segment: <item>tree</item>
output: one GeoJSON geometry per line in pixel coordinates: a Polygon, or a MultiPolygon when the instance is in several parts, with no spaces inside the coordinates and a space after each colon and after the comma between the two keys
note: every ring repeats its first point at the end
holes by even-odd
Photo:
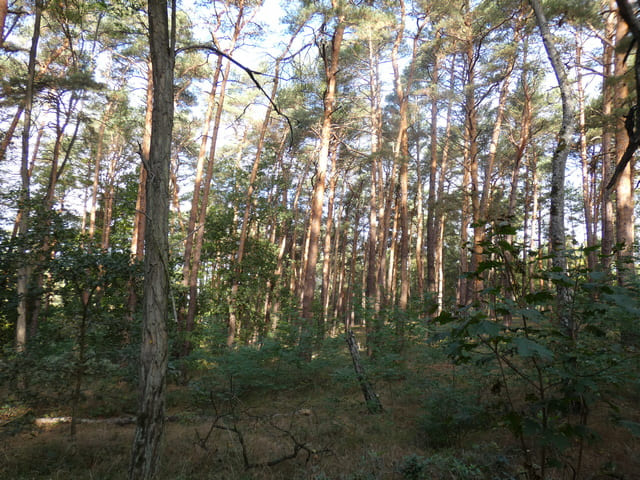
{"type": "Polygon", "coordinates": [[[332,0],[331,6],[332,10],[331,15],[323,24],[323,36],[327,36],[319,45],[320,53],[323,62],[326,87],[323,99],[323,113],[320,136],[320,143],[316,169],[315,183],[311,203],[308,236],[308,242],[309,246],[304,269],[305,274],[303,283],[302,316],[303,326],[301,347],[304,355],[311,359],[310,331],[313,315],[313,303],[315,296],[316,274],[316,266],[318,258],[320,229],[323,211],[325,184],[330,151],[332,123],[332,117],[336,100],[337,78],[339,68],[340,50],[346,28],[344,6],[337,0],[332,0]],[[332,32],[326,31],[331,21],[336,21],[332,32]]]}
{"type": "MultiPolygon", "coordinates": [[[[539,0],[529,0],[534,12],[547,54],[557,80],[560,90],[562,105],[562,121],[558,136],[558,142],[552,156],[552,176],[551,181],[549,233],[553,267],[559,272],[566,273],[566,256],[564,212],[565,208],[565,184],[566,162],[573,143],[573,136],[575,128],[575,100],[563,62],[555,46],[547,20],[539,0]]],[[[568,313],[568,309],[570,302],[570,293],[564,282],[557,282],[557,306],[559,310],[559,318],[562,325],[572,336],[576,334],[574,330],[575,326],[568,313]]]]}
{"type": "MultiPolygon", "coordinates": [[[[633,221],[634,197],[633,157],[640,144],[640,116],[638,112],[640,101],[636,98],[636,104],[630,109],[625,118],[618,117],[615,139],[617,165],[608,184],[608,188],[616,186],[616,241],[623,246],[619,251],[617,260],[618,264],[617,271],[619,284],[626,284],[633,275],[632,261],[632,251],[634,239],[634,225],[633,221]]],[[[635,47],[636,52],[634,70],[636,97],[640,84],[640,63],[638,59],[640,36],[640,23],[634,10],[627,0],[616,0],[619,8],[619,15],[616,31],[616,45],[622,44],[625,37],[630,32],[633,39],[629,49],[635,47]]],[[[617,84],[616,98],[618,108],[626,107],[625,102],[628,95],[628,86],[625,79],[617,84]]],[[[616,76],[622,78],[626,71],[625,59],[627,55],[621,51],[617,51],[615,58],[615,70],[616,76]]]]}
{"type": "MultiPolygon", "coordinates": [[[[21,186],[19,203],[18,226],[18,236],[25,236],[29,227],[28,221],[29,215],[30,193],[29,152],[31,121],[31,116],[34,94],[34,85],[40,28],[43,7],[40,0],[36,0],[35,5],[33,34],[30,49],[24,107],[25,112],[23,122],[22,145],[22,153],[20,173],[21,177],[21,186]]],[[[25,350],[27,338],[27,290],[31,268],[27,263],[19,267],[17,283],[18,307],[18,317],[16,327],[16,345],[19,350],[25,350]]]]}
{"type": "Polygon", "coordinates": [[[145,240],[143,318],[140,363],[140,387],[137,424],[133,443],[129,473],[129,479],[152,479],[156,474],[160,458],[160,449],[164,426],[166,375],[168,360],[168,348],[167,327],[169,282],[168,233],[169,198],[169,169],[171,158],[171,144],[173,125],[173,103],[176,21],[176,6],[174,1],[171,7],[171,27],[169,23],[167,0],[149,0],[148,8],[150,53],[153,70],[153,107],[151,140],[147,173],[147,202],[145,240]]]}

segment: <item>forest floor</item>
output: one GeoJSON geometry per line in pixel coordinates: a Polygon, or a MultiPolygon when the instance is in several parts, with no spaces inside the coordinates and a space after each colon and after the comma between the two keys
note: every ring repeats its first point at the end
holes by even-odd
{"type": "MultiPolygon", "coordinates": [[[[375,385],[385,410],[376,416],[368,413],[345,356],[344,370],[326,365],[313,371],[277,369],[268,382],[247,382],[238,394],[223,384],[214,389],[198,385],[198,378],[170,383],[167,398],[167,419],[159,479],[174,480],[224,479],[351,480],[388,479],[408,480],[435,479],[527,479],[520,444],[494,413],[494,397],[479,371],[453,366],[444,361],[387,366],[376,371],[375,385]]],[[[53,420],[43,422],[36,419],[69,415],[69,406],[33,403],[28,407],[10,401],[0,406],[0,478],[9,480],[30,479],[125,479],[134,427],[130,420],[135,410],[135,391],[129,383],[106,387],[99,383],[85,390],[80,416],[94,421],[78,422],[76,435],[70,436],[70,423],[53,420]]],[[[546,479],[640,479],[640,442],[629,430],[614,425],[609,408],[601,404],[589,414],[589,426],[597,435],[583,446],[579,474],[573,474],[580,453],[575,442],[555,458],[557,467],[547,469],[546,479]]],[[[640,419],[640,401],[628,397],[617,403],[635,420],[640,419]]],[[[0,397],[11,398],[10,392],[2,391],[0,397]]]]}

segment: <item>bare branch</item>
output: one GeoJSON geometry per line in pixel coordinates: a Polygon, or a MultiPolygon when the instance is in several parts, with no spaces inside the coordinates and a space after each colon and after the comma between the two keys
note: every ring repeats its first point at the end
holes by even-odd
{"type": "Polygon", "coordinates": [[[251,69],[247,67],[233,58],[228,54],[222,51],[214,45],[208,44],[199,44],[182,47],[175,50],[176,55],[182,52],[186,52],[196,50],[204,50],[225,58],[246,72],[254,84],[269,101],[275,112],[286,119],[290,130],[291,138],[291,145],[293,142],[293,127],[289,117],[282,112],[272,98],[266,92],[259,81],[257,80],[256,75],[265,75],[264,73],[251,69]]]}

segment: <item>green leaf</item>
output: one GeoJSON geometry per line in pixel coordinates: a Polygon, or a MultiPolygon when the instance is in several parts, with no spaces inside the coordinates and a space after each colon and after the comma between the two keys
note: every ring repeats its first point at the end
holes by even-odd
{"type": "Polygon", "coordinates": [[[456,316],[449,312],[445,310],[443,310],[435,319],[435,321],[439,323],[444,325],[445,324],[453,322],[459,320],[456,316]]]}
{"type": "Polygon", "coordinates": [[[636,299],[630,295],[625,293],[618,293],[616,294],[607,294],[603,297],[610,301],[612,301],[616,305],[623,309],[628,313],[635,315],[640,315],[640,311],[637,307],[636,299]]]}
{"type": "Polygon", "coordinates": [[[497,242],[499,247],[504,251],[513,252],[517,252],[518,249],[512,245],[513,244],[505,240],[500,240],[497,242]]]}
{"type": "Polygon", "coordinates": [[[552,292],[548,290],[542,290],[544,291],[539,291],[528,294],[525,296],[525,300],[528,304],[535,305],[543,305],[547,304],[555,298],[552,292]]]}
{"type": "Polygon", "coordinates": [[[546,430],[543,434],[541,440],[542,444],[553,448],[559,451],[563,451],[570,447],[571,443],[567,436],[559,432],[549,431],[551,430],[546,430]]]}
{"type": "Polygon", "coordinates": [[[520,309],[516,309],[514,313],[521,316],[525,319],[533,322],[540,323],[544,318],[543,314],[539,311],[535,309],[527,308],[520,309]]]}
{"type": "Polygon", "coordinates": [[[494,232],[497,234],[504,235],[515,235],[517,234],[517,230],[515,227],[508,223],[499,223],[501,224],[496,224],[494,228],[494,232]]]}
{"type": "Polygon", "coordinates": [[[544,360],[553,360],[553,352],[546,347],[527,338],[521,337],[513,338],[513,342],[517,348],[518,354],[525,358],[532,357],[536,356],[544,360]]]}
{"type": "Polygon", "coordinates": [[[499,336],[502,332],[503,326],[495,322],[487,320],[482,320],[477,323],[469,327],[469,333],[472,335],[477,335],[479,336],[486,335],[492,338],[499,336]]]}

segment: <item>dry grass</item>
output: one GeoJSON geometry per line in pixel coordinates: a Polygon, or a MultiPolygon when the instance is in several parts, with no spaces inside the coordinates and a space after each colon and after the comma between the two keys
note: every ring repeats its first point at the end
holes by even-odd
{"type": "MultiPolygon", "coordinates": [[[[403,476],[399,468],[403,459],[411,455],[439,458],[444,465],[433,479],[479,478],[472,471],[465,476],[457,470],[446,470],[446,463],[462,462],[471,455],[479,464],[502,453],[508,461],[502,472],[497,466],[488,478],[504,479],[525,477],[507,476],[507,470],[518,472],[517,446],[508,432],[496,427],[468,434],[457,448],[429,452],[417,433],[418,418],[422,415],[421,400],[430,393],[413,380],[400,377],[376,383],[386,412],[375,416],[367,414],[358,387],[328,382],[298,391],[266,391],[246,395],[236,407],[238,426],[246,441],[248,462],[257,464],[283,457],[293,451],[291,436],[305,445],[296,458],[268,467],[245,468],[237,435],[228,430],[214,429],[206,442],[202,440],[210,429],[215,411],[212,406],[195,406],[186,387],[171,386],[169,415],[173,419],[167,423],[160,480],[250,479],[315,480],[329,479],[350,480],[428,478],[403,476]]],[[[25,416],[31,412],[13,407],[2,410],[0,421],[0,478],[13,480],[42,479],[78,480],[95,479],[125,479],[134,425],[80,424],[75,438],[70,438],[68,425],[34,426],[33,415],[50,413],[46,411],[33,412],[30,420],[25,416]],[[23,426],[12,430],[8,426],[23,418],[23,426]]],[[[605,408],[591,414],[593,425],[602,439],[586,448],[582,479],[640,479],[640,444],[626,431],[613,425],[605,408]],[[616,476],[602,476],[605,471],[616,476]]],[[[419,374],[434,379],[453,376],[450,365],[435,364],[419,374]]],[[[84,413],[102,411],[99,400],[88,397],[84,413]]],[[[639,405],[630,398],[624,407],[639,420],[639,405]]],[[[554,478],[570,478],[570,472],[557,470],[554,478]]],[[[132,398],[134,392],[121,392],[132,398]]]]}

